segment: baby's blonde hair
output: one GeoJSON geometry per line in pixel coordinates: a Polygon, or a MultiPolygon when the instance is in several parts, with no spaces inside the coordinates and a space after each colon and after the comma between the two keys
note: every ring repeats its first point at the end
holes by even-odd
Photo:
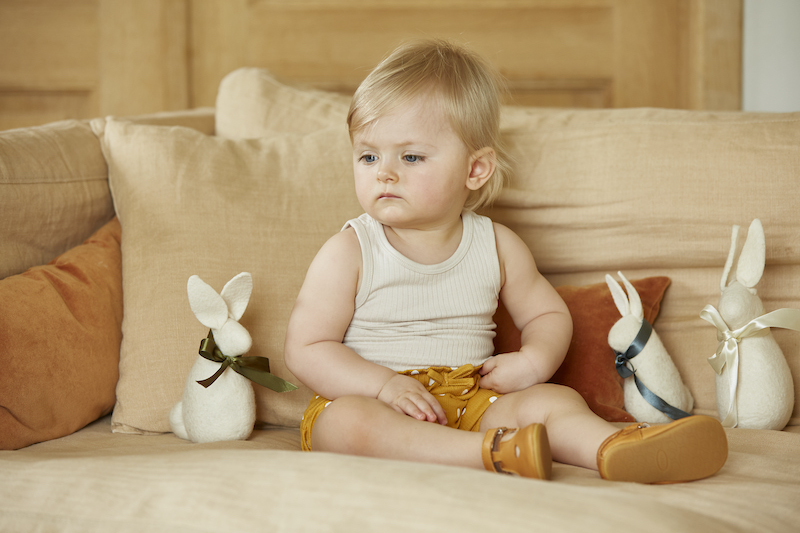
{"type": "Polygon", "coordinates": [[[465,208],[474,210],[491,204],[498,196],[509,173],[509,166],[500,136],[500,94],[504,89],[501,77],[477,55],[460,46],[441,40],[425,40],[405,44],[396,49],[377,66],[360,85],[353,97],[347,119],[351,140],[354,134],[375,120],[423,93],[431,91],[438,97],[453,129],[471,152],[487,147],[493,148],[496,154],[496,168],[492,177],[478,191],[472,191],[466,202],[465,208]]]}

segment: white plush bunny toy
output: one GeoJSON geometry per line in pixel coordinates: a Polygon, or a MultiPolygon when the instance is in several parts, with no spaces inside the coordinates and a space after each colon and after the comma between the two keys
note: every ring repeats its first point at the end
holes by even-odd
{"type": "Polygon", "coordinates": [[[794,391],[791,373],[783,353],[770,331],[771,326],[800,330],[800,309],[781,309],[765,314],[765,310],[755,288],[764,273],[766,249],[764,231],[760,220],[753,219],[736,266],[735,277],[728,285],[728,278],[733,264],[737,246],[739,226],[733,226],[731,245],[720,283],[719,310],[708,304],[699,315],[717,328],[718,348],[709,361],[716,374],[716,392],[718,412],[723,426],[756,429],[782,429],[788,422],[794,406],[794,391]]]}
{"type": "MultiPolygon", "coordinates": [[[[175,405],[170,414],[170,424],[173,431],[178,437],[200,443],[205,442],[247,439],[253,430],[256,415],[254,393],[251,382],[247,378],[217,362],[198,356],[187,377],[182,400],[175,405]],[[221,374],[207,387],[199,383],[219,372],[222,368],[221,374]]],[[[211,329],[214,343],[222,354],[233,357],[245,354],[252,345],[251,337],[245,328],[238,322],[247,307],[253,286],[251,274],[243,272],[231,279],[219,294],[196,275],[189,278],[187,286],[190,307],[200,322],[211,329]]]]}
{"type": "Polygon", "coordinates": [[[666,423],[689,415],[693,407],[693,397],[682,381],[679,372],[659,337],[645,319],[640,295],[622,273],[617,272],[627,291],[627,296],[617,281],[607,274],[605,278],[616,306],[622,316],[612,327],[608,336],[608,343],[616,355],[616,364],[619,374],[625,379],[623,389],[625,410],[639,422],[666,423]]]}

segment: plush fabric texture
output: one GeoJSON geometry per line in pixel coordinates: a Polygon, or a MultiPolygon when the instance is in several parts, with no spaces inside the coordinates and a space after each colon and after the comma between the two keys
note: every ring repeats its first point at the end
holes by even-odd
{"type": "Polygon", "coordinates": [[[761,430],[726,430],[730,457],[720,473],[710,479],[686,484],[649,486],[603,481],[595,471],[554,462],[552,481],[540,482],[465,468],[324,453],[300,453],[300,429],[274,428],[256,430],[249,440],[192,445],[170,434],[148,438],[110,433],[108,419],[102,419],[76,434],[11,453],[0,454],[0,528],[4,531],[134,532],[143,531],[231,531],[253,532],[328,531],[399,533],[447,531],[472,532],[508,531],[513,532],[605,533],[750,532],[790,533],[797,530],[797,503],[800,498],[800,454],[794,453],[800,441],[800,427],[781,432],[761,430]],[[466,505],[464,491],[453,487],[467,487],[478,505],[466,505]]]}
{"type": "MultiPolygon", "coordinates": [[[[613,351],[608,347],[607,336],[612,326],[620,317],[606,282],[583,286],[560,286],[555,288],[569,308],[573,321],[573,337],[564,362],[550,381],[573,388],[581,394],[594,412],[608,421],[617,422],[634,422],[634,418],[625,411],[622,385],[623,381],[615,369],[613,351]]],[[[641,297],[645,318],[652,324],[657,317],[662,299],[670,281],[668,277],[653,277],[631,281],[641,297]]],[[[497,353],[516,351],[520,346],[520,333],[513,323],[509,314],[501,304],[495,317],[497,332],[495,343],[497,353]]]]}
{"type": "MultiPolygon", "coordinates": [[[[253,386],[248,379],[234,371],[226,371],[217,377],[216,372],[221,368],[221,364],[198,355],[186,379],[181,400],[171,409],[169,419],[172,432],[181,438],[197,442],[206,442],[247,439],[253,430],[256,414],[253,386]],[[199,383],[216,375],[213,385],[206,387],[199,383]]],[[[226,356],[236,357],[244,355],[252,345],[252,340],[248,332],[237,322],[248,305],[252,289],[252,276],[248,273],[240,273],[226,283],[220,292],[204,282],[197,276],[190,277],[187,284],[187,293],[190,307],[199,321],[209,329],[216,347],[226,356]]]]}
{"type": "Polygon", "coordinates": [[[106,166],[99,144],[87,123],[70,120],[38,127],[0,131],[0,236],[0,279],[23,272],[32,267],[45,264],[60,254],[80,244],[115,215],[108,189],[106,166]]]}
{"type": "MultiPolygon", "coordinates": [[[[718,410],[723,426],[756,429],[782,430],[790,418],[794,405],[794,387],[791,374],[784,354],[770,333],[771,329],[749,332],[741,330],[746,324],[754,320],[762,324],[770,323],[770,319],[763,319],[767,311],[757,293],[756,288],[762,276],[765,262],[765,231],[760,221],[756,218],[751,224],[735,265],[727,263],[721,279],[722,292],[718,306],[706,306],[703,317],[716,327],[719,335],[726,336],[732,331],[737,332],[736,365],[727,360],[722,367],[715,366],[727,359],[723,353],[718,353],[712,365],[720,373],[716,375],[717,399],[718,410]],[[732,266],[735,274],[732,280],[729,271],[732,266]]],[[[733,258],[738,247],[736,238],[740,228],[734,228],[729,257],[733,258]]]]}
{"type": "MultiPolygon", "coordinates": [[[[283,364],[283,344],[287,322],[307,268],[320,246],[348,220],[362,213],[353,192],[349,140],[343,127],[320,130],[308,135],[282,134],[255,140],[234,141],[205,135],[188,128],[140,125],[114,120],[93,122],[108,158],[110,186],[125,238],[122,244],[124,301],[123,338],[113,428],[120,432],[169,432],[168,412],[181,396],[186,376],[197,356],[199,343],[209,331],[192,314],[186,293],[187,279],[195,273],[213,287],[221,288],[233,275],[244,271],[252,273],[254,286],[251,300],[241,322],[254,339],[249,355],[269,357],[272,373],[299,385],[283,364]]],[[[311,394],[306,388],[282,394],[256,386],[257,421],[297,427],[311,394]]]]}
{"type": "Polygon", "coordinates": [[[295,87],[281,83],[268,70],[257,68],[241,68],[230,73],[221,82],[216,102],[216,135],[232,139],[255,138],[274,133],[309,133],[316,130],[334,126],[346,129],[346,119],[350,101],[349,97],[333,93],[295,87]]]}
{"type": "MultiPolygon", "coordinates": [[[[674,418],[652,405],[639,389],[639,383],[670,406],[685,413],[691,413],[694,406],[694,400],[656,330],[652,329],[644,347],[627,366],[635,371],[635,377],[625,378],[623,385],[624,408],[636,421],[654,424],[664,424],[672,422],[674,418]]],[[[644,325],[644,311],[638,293],[620,271],[619,280],[608,274],[605,278],[616,306],[622,316],[612,327],[608,335],[608,346],[615,352],[625,353],[644,325]]]]}
{"type": "Polygon", "coordinates": [[[0,280],[0,337],[2,341],[0,357],[0,449],[14,449],[70,434],[109,412],[113,406],[118,369],[122,316],[122,293],[119,222],[115,217],[82,244],[66,252],[45,266],[33,267],[26,272],[0,280]]]}

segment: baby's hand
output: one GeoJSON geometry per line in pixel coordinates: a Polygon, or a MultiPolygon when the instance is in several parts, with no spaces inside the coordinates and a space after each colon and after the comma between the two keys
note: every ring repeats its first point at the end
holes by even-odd
{"type": "Polygon", "coordinates": [[[437,422],[443,425],[447,424],[446,414],[441,406],[431,393],[417,380],[408,376],[397,374],[384,384],[378,395],[378,399],[386,403],[395,410],[421,421],[437,422]]]}
{"type": "Polygon", "coordinates": [[[479,384],[481,388],[489,389],[502,394],[520,391],[539,383],[538,374],[528,358],[519,352],[497,354],[485,362],[480,371],[482,377],[479,384]]]}

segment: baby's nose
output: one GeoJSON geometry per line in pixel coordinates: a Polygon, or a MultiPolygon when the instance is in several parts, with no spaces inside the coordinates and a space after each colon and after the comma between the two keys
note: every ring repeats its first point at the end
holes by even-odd
{"type": "Polygon", "coordinates": [[[398,179],[397,173],[391,164],[382,163],[378,170],[377,177],[379,181],[384,182],[392,182],[398,179]]]}

